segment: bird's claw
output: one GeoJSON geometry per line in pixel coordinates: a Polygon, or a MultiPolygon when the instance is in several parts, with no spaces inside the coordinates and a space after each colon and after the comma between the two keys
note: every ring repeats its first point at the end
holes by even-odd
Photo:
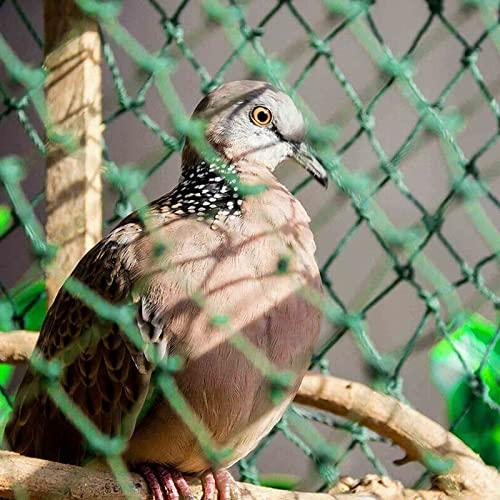
{"type": "Polygon", "coordinates": [[[203,493],[202,500],[228,500],[240,500],[241,496],[240,491],[236,482],[230,473],[225,469],[220,469],[215,471],[208,471],[203,474],[201,478],[203,493]]]}
{"type": "Polygon", "coordinates": [[[142,464],[136,467],[137,472],[143,476],[151,492],[153,500],[194,500],[195,498],[188,483],[181,473],[161,464],[142,464]]]}
{"type": "MultiPolygon", "coordinates": [[[[151,492],[153,500],[194,500],[194,496],[188,483],[181,473],[164,465],[148,463],[144,463],[136,467],[136,471],[144,478],[151,492]]],[[[202,500],[241,500],[241,494],[236,482],[230,473],[225,469],[220,469],[215,471],[208,471],[203,474],[201,478],[203,493],[202,500]]]]}

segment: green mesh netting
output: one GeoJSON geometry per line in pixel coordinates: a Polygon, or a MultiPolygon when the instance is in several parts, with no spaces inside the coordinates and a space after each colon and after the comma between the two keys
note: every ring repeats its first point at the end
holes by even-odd
{"type": "MultiPolygon", "coordinates": [[[[146,47],[121,20],[129,2],[78,0],[79,8],[99,21],[102,37],[105,86],[103,119],[107,131],[126,116],[154,146],[155,155],[129,166],[112,135],[103,135],[104,177],[116,200],[106,221],[109,226],[143,203],[142,190],[171,156],[177,158],[186,134],[198,138],[200,130],[190,126],[175,81],[178,68],[190,64],[199,91],[190,104],[235,74],[270,81],[296,98],[307,116],[310,140],[334,182],[335,197],[324,197],[313,219],[313,228],[325,228],[347,204],[353,219],[332,237],[322,239],[321,274],[328,297],[321,305],[329,326],[312,360],[312,368],[342,376],[329,364],[344,337],[351,337],[358,355],[353,359],[376,388],[406,401],[403,372],[412,359],[439,339],[446,339],[468,386],[468,399],[449,425],[456,432],[479,400],[498,417],[500,406],[482,374],[500,337],[499,327],[484,346],[478,363],[469,362],[453,333],[477,309],[494,320],[498,310],[498,264],[500,241],[497,228],[499,200],[491,187],[499,171],[494,153],[500,134],[500,106],[495,96],[499,87],[480,71],[483,48],[500,51],[499,2],[495,0],[453,2],[422,0],[423,22],[408,38],[407,49],[392,49],[378,15],[379,2],[367,0],[325,0],[319,3],[324,16],[318,26],[309,22],[307,2],[285,0],[263,3],[208,0],[200,3],[187,0],[178,3],[141,0],[144,18],[163,31],[162,46],[146,47]],[[408,184],[405,165],[414,153],[432,145],[439,145],[442,161],[434,167],[446,175],[448,189],[429,203],[408,184]],[[351,285],[357,291],[353,300],[347,300],[332,271],[364,231],[384,254],[375,260],[366,278],[351,285]],[[386,348],[370,325],[370,312],[399,293],[411,293],[422,306],[406,314],[405,328],[393,333],[399,341],[386,348]],[[455,54],[449,78],[437,89],[423,89],[417,75],[422,58],[451,40],[455,54]],[[375,117],[391,111],[383,99],[392,92],[400,96],[400,106],[412,112],[412,122],[394,125],[408,132],[396,146],[384,147],[375,117]],[[470,258],[446,232],[446,222],[459,209],[464,226],[471,226],[486,249],[480,257],[470,258]],[[332,110],[332,119],[323,124],[298,96],[319,67],[324,88],[332,91],[321,97],[332,110]],[[371,81],[356,82],[343,71],[342,49],[362,51],[375,69],[371,81]],[[473,150],[463,148],[459,135],[477,109],[490,116],[491,127],[483,127],[473,150]],[[213,34],[222,37],[227,54],[222,64],[209,69],[196,50],[213,34]],[[398,206],[385,204],[391,195],[413,206],[413,222],[403,225],[391,223],[398,206]],[[265,48],[286,21],[294,20],[283,54],[268,53],[265,48]],[[453,263],[454,279],[430,258],[429,246],[439,246],[440,260],[453,263]],[[457,107],[453,92],[465,79],[473,82],[469,96],[457,107]],[[371,166],[348,155],[362,142],[371,166]],[[164,127],[149,104],[154,98],[169,123],[164,127]],[[197,4],[200,22],[196,29],[191,21],[193,4],[197,4]],[[471,18],[481,28],[463,35],[471,18]],[[342,93],[344,104],[336,110],[335,93],[342,93]],[[466,302],[460,294],[462,289],[469,289],[466,302]],[[486,156],[494,165],[483,164],[486,156]]],[[[46,245],[41,224],[35,212],[45,193],[26,193],[24,180],[42,168],[45,149],[43,85],[46,73],[40,68],[44,40],[39,28],[41,11],[35,14],[22,0],[0,0],[0,11],[16,17],[32,47],[39,47],[37,59],[26,61],[21,47],[14,49],[0,36],[0,57],[5,68],[0,85],[0,125],[14,119],[31,144],[15,158],[5,144],[6,155],[0,158],[0,177],[5,193],[0,215],[0,245],[15,237],[29,241],[34,260],[27,263],[21,287],[0,280],[1,293],[0,326],[4,330],[40,327],[35,317],[45,301],[41,270],[56,250],[46,245]]],[[[257,483],[263,478],[258,461],[268,446],[283,436],[313,464],[321,487],[334,482],[353,452],[361,453],[376,473],[387,474],[387,465],[379,456],[381,438],[356,423],[293,406],[273,431],[239,466],[242,479],[257,483]],[[325,440],[323,427],[336,429],[345,437],[325,440]]],[[[75,423],[95,449],[102,453],[127,487],[121,455],[124,440],[102,436],[74,406],[58,385],[57,366],[35,359],[35,368],[46,375],[50,396],[75,423]]],[[[178,368],[171,362],[159,367],[158,386],[195,432],[207,454],[215,458],[225,450],[214,450],[208,433],[177,391],[172,373],[178,368]]],[[[112,306],[78,283],[69,282],[70,291],[80,294],[98,313],[118,323],[134,337],[133,312],[112,306]]],[[[243,343],[239,345],[279,386],[286,381],[243,343]]],[[[11,370],[3,375],[4,417],[8,414],[11,370]]],[[[310,196],[310,178],[304,178],[292,190],[299,198],[310,196]]],[[[427,361],[421,357],[417,373],[428,372],[427,361]]],[[[416,483],[421,484],[435,464],[429,466],[416,483]]],[[[12,258],[2,252],[2,262],[12,258]]]]}

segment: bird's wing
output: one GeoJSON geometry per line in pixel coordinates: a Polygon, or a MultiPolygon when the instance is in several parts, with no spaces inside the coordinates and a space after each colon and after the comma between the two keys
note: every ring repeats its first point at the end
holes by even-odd
{"type": "MultiPolygon", "coordinates": [[[[62,388],[103,433],[110,436],[123,435],[128,438],[133,431],[137,417],[148,391],[152,367],[144,352],[136,347],[120,329],[117,324],[100,318],[96,312],[62,288],[48,312],[36,347],[46,359],[60,359],[63,367],[60,381],[62,388]]],[[[67,463],[80,463],[86,452],[86,441],[48,395],[42,379],[36,374],[28,372],[18,392],[13,417],[6,431],[7,438],[13,450],[24,454],[67,463]]],[[[145,241],[143,228],[139,223],[129,222],[118,227],[84,256],[71,275],[89,287],[107,301],[116,304],[123,304],[131,301],[133,289],[140,278],[141,261],[146,251],[140,241],[145,241]]],[[[159,353],[165,356],[168,341],[154,312],[149,305],[148,298],[139,295],[137,322],[144,340],[156,345],[159,353]]]]}

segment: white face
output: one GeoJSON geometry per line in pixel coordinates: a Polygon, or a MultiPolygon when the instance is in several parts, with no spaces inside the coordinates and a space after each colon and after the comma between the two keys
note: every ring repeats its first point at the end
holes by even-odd
{"type": "Polygon", "coordinates": [[[248,161],[264,166],[272,171],[285,159],[292,154],[292,145],[281,136],[274,123],[274,116],[268,107],[251,105],[244,106],[232,115],[230,126],[226,127],[224,136],[225,154],[234,161],[244,158],[248,161]],[[259,115],[262,119],[266,115],[271,122],[259,121],[259,115]]]}
{"type": "Polygon", "coordinates": [[[272,171],[285,159],[293,154],[292,145],[302,142],[304,135],[304,122],[301,114],[291,99],[287,95],[259,82],[242,82],[243,91],[239,88],[239,94],[229,84],[214,93],[207,110],[210,116],[208,130],[208,139],[233,162],[244,159],[263,166],[272,171]],[[245,84],[251,84],[249,89],[245,89],[245,84]]]}

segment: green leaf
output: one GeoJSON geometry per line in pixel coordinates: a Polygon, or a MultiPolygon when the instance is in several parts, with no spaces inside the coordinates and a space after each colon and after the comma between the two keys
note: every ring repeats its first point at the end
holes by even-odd
{"type": "Polygon", "coordinates": [[[13,217],[12,212],[10,208],[4,205],[0,205],[0,237],[2,237],[9,229],[12,225],[13,221],[13,217]]]}
{"type": "Polygon", "coordinates": [[[9,301],[5,298],[0,299],[0,329],[3,331],[9,331],[14,329],[11,319],[14,314],[23,316],[24,321],[23,328],[27,330],[36,331],[40,330],[46,313],[47,305],[46,301],[45,284],[44,280],[38,280],[27,284],[23,284],[15,288],[10,292],[14,305],[15,311],[11,311],[12,307],[9,301]],[[2,316],[2,309],[10,310],[10,318],[6,312],[2,316]]]}
{"type": "MultiPolygon", "coordinates": [[[[23,325],[24,329],[36,331],[41,328],[45,315],[47,306],[46,302],[45,285],[44,280],[40,280],[30,283],[21,285],[10,291],[11,301],[4,297],[0,298],[0,331],[8,332],[17,328],[15,317],[22,315],[24,320],[23,325]]],[[[0,440],[2,439],[4,428],[8,420],[11,409],[10,403],[3,393],[0,393],[0,440]]],[[[14,366],[6,364],[0,364],[0,384],[3,388],[7,387],[14,371],[14,366]]],[[[0,206],[0,234],[2,229],[1,223],[2,219],[2,211],[0,206]]],[[[8,335],[8,333],[3,333],[3,335],[8,335]]]]}
{"type": "Polygon", "coordinates": [[[11,303],[6,300],[0,300],[0,330],[5,332],[6,331],[10,331],[15,329],[15,325],[13,321],[14,309],[11,303]]]}
{"type": "Polygon", "coordinates": [[[45,287],[45,283],[42,279],[32,283],[14,296],[15,301],[19,311],[26,310],[24,317],[24,328],[27,330],[37,331],[41,329],[45,317],[47,306],[45,287]]]}
{"type": "MultiPolygon", "coordinates": [[[[0,364],[0,384],[2,387],[6,387],[12,375],[14,368],[12,365],[4,364],[0,364]]],[[[6,396],[2,393],[0,393],[0,426],[1,428],[3,418],[9,415],[11,410],[11,406],[9,401],[6,396]]]]}
{"type": "Polygon", "coordinates": [[[455,434],[480,455],[489,465],[500,466],[500,414],[480,397],[476,396],[472,391],[470,373],[476,374],[484,386],[488,397],[496,403],[500,404],[500,340],[491,346],[497,332],[495,325],[478,315],[472,315],[458,328],[451,333],[450,340],[444,339],[434,346],[430,354],[430,366],[432,381],[446,400],[449,423],[453,423],[468,407],[467,412],[455,429],[455,434]],[[468,370],[464,368],[457,351],[465,362],[468,370]],[[486,354],[489,358],[481,365],[486,354]],[[477,372],[482,365],[481,372],[477,372]]]}

